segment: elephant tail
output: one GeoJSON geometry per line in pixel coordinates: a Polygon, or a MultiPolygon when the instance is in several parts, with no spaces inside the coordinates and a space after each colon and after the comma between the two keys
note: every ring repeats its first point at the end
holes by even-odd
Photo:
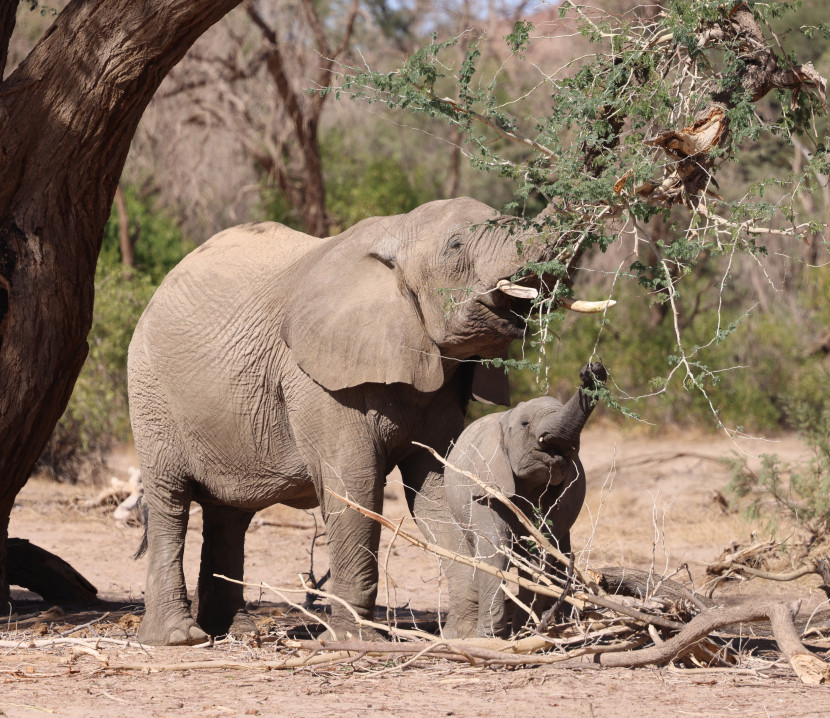
{"type": "Polygon", "coordinates": [[[140,544],[136,552],[133,557],[136,560],[142,557],[146,552],[148,548],[148,521],[149,507],[143,496],[139,500],[137,506],[144,528],[142,539],[140,544]]]}

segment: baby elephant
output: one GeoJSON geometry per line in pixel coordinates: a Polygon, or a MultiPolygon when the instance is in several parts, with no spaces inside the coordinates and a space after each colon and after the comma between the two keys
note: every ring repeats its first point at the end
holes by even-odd
{"type": "MultiPolygon", "coordinates": [[[[608,376],[603,365],[597,362],[586,366],[580,372],[582,386],[566,404],[547,396],[524,402],[505,412],[491,414],[471,424],[460,436],[448,456],[449,463],[499,488],[530,517],[544,520],[550,535],[563,553],[570,553],[570,529],[579,514],[586,491],[584,471],[578,456],[580,434],[596,403],[584,390],[594,388],[608,376]]],[[[528,533],[505,506],[468,478],[448,467],[445,472],[446,497],[451,514],[463,532],[457,551],[504,570],[509,567],[508,550],[534,561],[526,542],[520,542],[528,533]]],[[[504,593],[500,589],[501,579],[455,562],[447,562],[445,566],[450,592],[450,607],[445,628],[447,637],[486,636],[503,636],[510,633],[504,593]]],[[[526,621],[527,615],[515,609],[512,628],[517,631],[526,621]]],[[[526,605],[533,597],[520,590],[519,597],[526,605]]],[[[533,610],[542,610],[537,603],[533,610]]]]}

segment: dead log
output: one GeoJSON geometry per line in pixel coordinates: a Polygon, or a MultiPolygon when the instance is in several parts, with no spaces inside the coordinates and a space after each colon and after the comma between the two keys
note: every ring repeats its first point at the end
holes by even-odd
{"type": "Polygon", "coordinates": [[[769,617],[777,644],[795,672],[803,683],[814,685],[830,683],[830,665],[817,656],[813,655],[803,644],[794,626],[794,618],[797,613],[799,602],[791,604],[778,603],[770,606],[769,617]]]}
{"type": "Polygon", "coordinates": [[[694,594],[681,584],[670,579],[665,579],[646,571],[622,567],[605,567],[594,570],[601,575],[600,585],[607,593],[628,596],[644,600],[648,598],[667,599],[674,603],[688,606],[703,610],[714,605],[713,601],[694,594]]]}
{"type": "Polygon", "coordinates": [[[45,601],[61,604],[89,604],[97,601],[97,589],[68,563],[59,557],[33,544],[29,540],[18,538],[9,538],[7,547],[9,583],[28,589],[40,595],[45,601]]]}

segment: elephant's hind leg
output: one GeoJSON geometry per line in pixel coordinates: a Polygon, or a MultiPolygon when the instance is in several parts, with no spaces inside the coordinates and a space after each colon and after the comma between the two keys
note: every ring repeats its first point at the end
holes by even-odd
{"type": "Polygon", "coordinates": [[[240,582],[243,578],[245,534],[255,512],[224,506],[203,504],[203,540],[197,598],[192,608],[199,625],[212,636],[229,634],[236,635],[256,633],[256,626],[246,611],[242,585],[218,578],[214,574],[222,575],[240,582]]]}
{"type": "Polygon", "coordinates": [[[162,492],[154,480],[145,485],[146,498],[148,505],[147,525],[148,553],[149,559],[145,592],[146,611],[138,633],[139,641],[149,645],[192,645],[208,640],[207,634],[201,630],[192,617],[187,600],[187,592],[183,573],[182,560],[189,513],[190,499],[189,491],[180,486],[174,490],[168,487],[162,492]]]}

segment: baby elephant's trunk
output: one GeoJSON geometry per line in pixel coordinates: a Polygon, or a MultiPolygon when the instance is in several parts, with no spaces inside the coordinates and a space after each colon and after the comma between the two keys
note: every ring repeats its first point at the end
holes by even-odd
{"type": "MultiPolygon", "coordinates": [[[[557,441],[579,449],[580,435],[596,404],[596,398],[589,393],[602,385],[607,378],[607,372],[602,362],[595,362],[584,366],[580,372],[582,386],[565,405],[559,414],[557,424],[549,431],[549,435],[557,437],[557,441]]],[[[539,439],[544,442],[545,434],[539,439]]]]}

